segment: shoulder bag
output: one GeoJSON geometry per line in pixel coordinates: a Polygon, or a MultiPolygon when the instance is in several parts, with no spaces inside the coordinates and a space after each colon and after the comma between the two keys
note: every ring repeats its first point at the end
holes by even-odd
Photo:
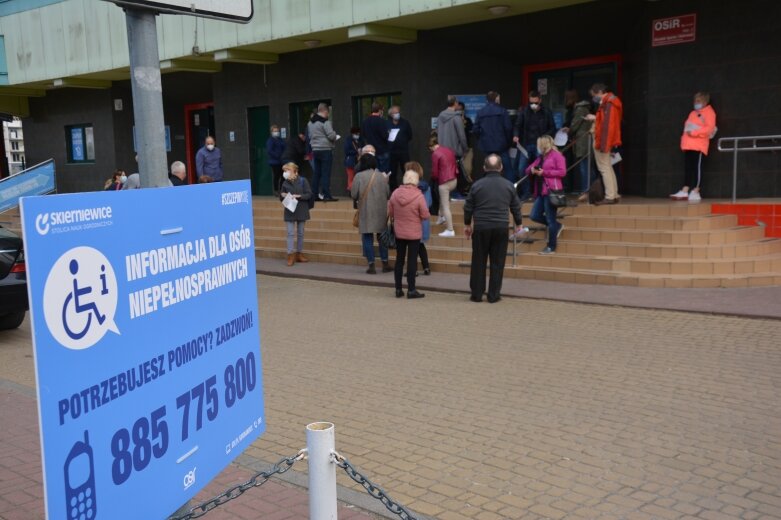
{"type": "Polygon", "coordinates": [[[389,219],[385,230],[383,230],[378,239],[379,243],[384,247],[388,249],[396,249],[397,246],[393,222],[393,219],[389,219]]]}
{"type": "Polygon", "coordinates": [[[556,208],[565,207],[567,206],[567,200],[565,192],[563,189],[559,190],[552,189],[548,184],[547,179],[544,178],[544,181],[549,190],[548,198],[552,206],[556,208]]]}
{"type": "Polygon", "coordinates": [[[359,202],[359,207],[355,211],[352,223],[353,227],[359,227],[360,215],[361,210],[365,203],[366,198],[370,190],[376,175],[376,171],[374,171],[369,182],[365,191],[361,195],[359,202]]]}

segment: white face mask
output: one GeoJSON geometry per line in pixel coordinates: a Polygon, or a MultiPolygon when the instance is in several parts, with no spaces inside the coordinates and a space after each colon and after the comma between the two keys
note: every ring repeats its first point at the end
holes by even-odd
{"type": "Polygon", "coordinates": [[[206,146],[207,150],[212,151],[214,150],[215,146],[214,144],[207,144],[206,146]]]}
{"type": "Polygon", "coordinates": [[[539,104],[535,103],[531,103],[530,106],[531,109],[536,111],[537,110],[539,109],[539,104]]]}
{"type": "Polygon", "coordinates": [[[354,140],[358,140],[360,139],[360,135],[358,134],[352,134],[353,141],[354,140]]]}
{"type": "Polygon", "coordinates": [[[126,175],[122,175],[120,178],[120,182],[123,184],[126,183],[127,179],[127,177],[126,175]]]}
{"type": "Polygon", "coordinates": [[[393,119],[396,120],[400,120],[400,113],[394,113],[392,116],[393,119]]]}
{"type": "Polygon", "coordinates": [[[271,135],[276,138],[279,137],[280,137],[280,132],[272,132],[271,135]]]}
{"type": "Polygon", "coordinates": [[[283,171],[283,178],[287,180],[291,179],[290,178],[290,172],[288,171],[283,171]]]}

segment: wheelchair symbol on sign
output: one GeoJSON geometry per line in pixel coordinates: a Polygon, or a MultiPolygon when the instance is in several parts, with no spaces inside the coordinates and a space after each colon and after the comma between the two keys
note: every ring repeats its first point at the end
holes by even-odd
{"type": "MultiPolygon", "coordinates": [[[[83,297],[92,293],[93,289],[91,286],[79,287],[77,275],[79,271],[79,262],[75,259],[71,259],[69,266],[69,270],[73,278],[73,291],[68,293],[64,301],[62,309],[62,322],[66,333],[72,340],[78,340],[84,337],[88,332],[92,323],[93,313],[99,325],[103,324],[106,318],[105,314],[101,314],[96,303],[92,301],[85,303],[83,297]],[[86,314],[86,320],[80,330],[73,330],[77,328],[69,324],[69,308],[73,303],[75,314],[80,315],[86,314]]],[[[105,270],[105,265],[101,265],[101,273],[100,277],[101,283],[101,295],[108,295],[105,270]]]]}

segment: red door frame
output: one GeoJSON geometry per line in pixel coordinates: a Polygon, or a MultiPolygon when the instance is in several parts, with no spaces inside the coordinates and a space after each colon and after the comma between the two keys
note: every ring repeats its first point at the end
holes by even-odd
{"type": "Polygon", "coordinates": [[[552,62],[542,64],[526,65],[522,67],[522,86],[523,90],[521,98],[523,105],[530,90],[530,78],[533,73],[554,70],[612,63],[616,63],[616,85],[610,85],[607,87],[615,87],[615,94],[623,98],[622,55],[618,54],[612,54],[571,60],[552,62]]]}
{"type": "Polygon", "coordinates": [[[195,165],[192,160],[193,153],[191,141],[191,116],[194,111],[201,110],[214,107],[214,101],[202,103],[184,105],[185,131],[186,159],[186,164],[189,184],[193,184],[197,183],[195,168],[195,165]]]}

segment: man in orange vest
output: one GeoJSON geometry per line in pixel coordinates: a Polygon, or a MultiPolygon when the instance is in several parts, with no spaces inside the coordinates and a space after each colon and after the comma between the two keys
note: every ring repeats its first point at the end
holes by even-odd
{"type": "Polygon", "coordinates": [[[590,90],[594,102],[598,104],[597,115],[587,115],[586,119],[596,122],[593,128],[594,136],[594,142],[595,162],[603,180],[605,191],[605,199],[600,203],[605,204],[616,204],[619,198],[616,177],[612,164],[612,158],[614,154],[614,149],[622,144],[621,137],[622,103],[616,95],[608,91],[606,86],[601,83],[595,83],[590,90]]]}

